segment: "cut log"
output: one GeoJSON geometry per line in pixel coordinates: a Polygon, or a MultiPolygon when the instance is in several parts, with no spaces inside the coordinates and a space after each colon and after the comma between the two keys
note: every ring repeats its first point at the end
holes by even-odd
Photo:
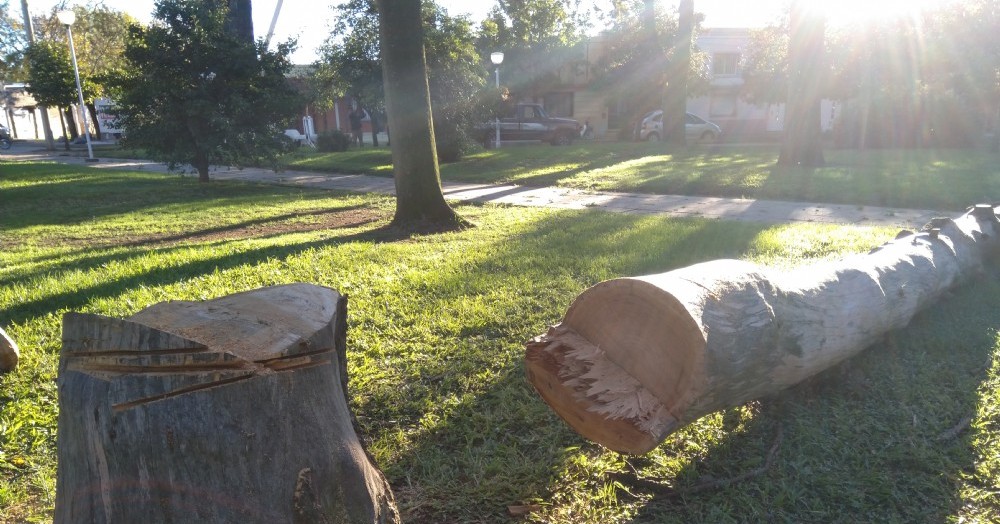
{"type": "Polygon", "coordinates": [[[980,272],[998,253],[1000,226],[993,206],[982,205],[956,219],[936,219],[918,234],[905,234],[866,255],[779,272],[736,260],[712,261],[657,275],[608,280],[586,290],[574,300],[561,323],[527,344],[526,369],[529,381],[554,411],[583,436],[616,451],[640,455],[654,448],[670,433],[708,413],[747,402],[791,386],[863,350],[891,330],[906,326],[916,313],[963,280],[980,272]]]}
{"type": "Polygon", "coordinates": [[[9,335],[0,327],[0,373],[11,371],[16,368],[19,358],[19,349],[17,345],[9,335]]]}
{"type": "Polygon", "coordinates": [[[59,379],[58,463],[55,523],[96,522],[330,522],[377,523],[400,521],[390,488],[361,445],[346,400],[346,298],[331,289],[302,283],[261,289],[204,302],[170,302],[154,305],[125,320],[71,312],[64,317],[59,379]]]}

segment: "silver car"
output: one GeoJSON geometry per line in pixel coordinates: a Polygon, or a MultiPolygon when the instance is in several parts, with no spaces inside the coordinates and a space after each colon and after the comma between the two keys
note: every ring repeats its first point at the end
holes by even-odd
{"type": "MultiPolygon", "coordinates": [[[[690,113],[686,113],[685,129],[687,142],[710,141],[717,139],[721,134],[721,129],[717,124],[706,121],[699,117],[690,113]]],[[[643,141],[659,141],[663,136],[663,110],[656,110],[644,115],[638,130],[638,140],[643,141]]]]}

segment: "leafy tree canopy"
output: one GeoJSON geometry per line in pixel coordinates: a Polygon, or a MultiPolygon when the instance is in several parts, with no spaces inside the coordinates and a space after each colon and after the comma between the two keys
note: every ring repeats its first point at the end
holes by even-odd
{"type": "MultiPolygon", "coordinates": [[[[433,1],[423,1],[421,5],[424,33],[424,41],[435,129],[439,151],[444,159],[453,159],[468,142],[466,134],[470,126],[484,119],[479,102],[486,72],[475,49],[472,25],[466,17],[453,17],[433,1]]],[[[333,32],[322,49],[320,60],[315,64],[314,83],[320,104],[329,107],[336,97],[351,96],[370,112],[380,114],[385,112],[382,62],[380,52],[377,11],[373,0],[351,0],[337,7],[338,15],[333,32]]]]}
{"type": "Polygon", "coordinates": [[[0,0],[0,80],[7,81],[17,81],[24,80],[26,76],[24,57],[27,47],[27,39],[21,21],[12,15],[8,0],[0,0]]]}
{"type": "MultiPolygon", "coordinates": [[[[125,13],[111,9],[101,4],[89,6],[75,6],[71,8],[77,16],[72,28],[73,37],[85,100],[89,103],[106,94],[105,84],[111,75],[124,67],[123,51],[125,48],[129,27],[138,23],[136,19],[125,13]]],[[[66,27],[58,20],[56,13],[64,8],[56,5],[47,16],[36,19],[34,23],[36,32],[40,34],[40,39],[59,43],[63,46],[68,46],[66,27]]]]}
{"type": "Polygon", "coordinates": [[[125,66],[112,80],[118,125],[126,130],[128,146],[143,148],[163,160],[173,163],[190,163],[198,170],[200,180],[207,181],[209,164],[243,164],[273,160],[283,149],[280,132],[296,113],[300,100],[285,78],[291,64],[288,57],[295,44],[290,42],[279,44],[274,52],[268,51],[261,42],[254,44],[227,28],[227,5],[197,0],[158,0],[154,14],[155,20],[150,27],[130,26],[124,54],[125,66]]]}
{"type": "Polygon", "coordinates": [[[480,56],[488,58],[492,52],[501,50],[504,54],[502,82],[510,88],[515,97],[539,94],[558,82],[554,72],[561,67],[576,60],[582,62],[585,57],[576,45],[584,40],[589,12],[581,8],[580,0],[497,0],[496,4],[480,25],[476,46],[480,56]]]}
{"type": "MultiPolygon", "coordinates": [[[[604,42],[604,51],[594,64],[595,86],[615,98],[632,101],[640,113],[659,106],[664,87],[668,82],[667,73],[675,51],[674,43],[678,36],[678,19],[673,13],[666,11],[655,12],[651,26],[642,0],[613,0],[609,9],[601,15],[608,28],[600,35],[604,42]]],[[[693,50],[687,81],[689,95],[694,95],[707,90],[708,82],[706,67],[707,57],[704,53],[693,50]]],[[[703,17],[695,16],[695,33],[703,17]]]]}
{"type": "Polygon", "coordinates": [[[68,48],[62,44],[48,40],[39,40],[28,48],[26,55],[27,61],[30,65],[27,90],[39,104],[52,107],[67,107],[77,102],[77,95],[74,72],[68,48]]]}
{"type": "MultiPolygon", "coordinates": [[[[1000,115],[1000,39],[996,35],[1000,14],[994,0],[971,0],[942,4],[917,16],[908,16],[827,28],[825,54],[829,64],[811,74],[824,77],[822,97],[847,101],[847,127],[865,131],[868,135],[844,139],[880,145],[908,146],[939,142],[946,137],[958,137],[961,142],[971,140],[1000,115]]],[[[744,97],[753,103],[781,103],[788,97],[788,27],[786,23],[756,31],[743,57],[744,97]]]]}

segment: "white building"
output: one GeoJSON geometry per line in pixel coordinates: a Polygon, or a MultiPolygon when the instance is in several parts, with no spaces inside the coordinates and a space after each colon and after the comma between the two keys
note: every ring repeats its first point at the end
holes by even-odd
{"type": "MultiPolygon", "coordinates": [[[[743,95],[744,80],[741,68],[744,55],[751,41],[751,30],[747,28],[716,28],[703,30],[696,39],[696,48],[707,55],[710,80],[708,92],[688,100],[687,111],[717,124],[722,128],[724,139],[740,141],[775,138],[782,132],[784,120],[784,104],[756,105],[745,102],[743,95]]],[[[605,93],[592,87],[595,78],[590,66],[602,57],[605,44],[604,36],[595,36],[578,46],[574,56],[557,70],[558,82],[547,92],[531,100],[543,104],[547,111],[554,116],[572,117],[583,123],[589,121],[599,137],[630,136],[634,122],[629,122],[635,115],[631,100],[616,100],[607,98],[605,93]]],[[[823,100],[821,123],[824,131],[830,131],[837,116],[838,106],[833,101],[823,100]]]]}
{"type": "MultiPolygon", "coordinates": [[[[714,122],[722,128],[724,135],[748,139],[778,134],[783,130],[784,118],[784,104],[764,105],[749,104],[742,97],[743,80],[741,68],[742,59],[750,42],[751,30],[746,28],[716,28],[703,30],[696,40],[696,46],[708,55],[711,86],[706,94],[689,100],[687,106],[689,112],[714,122]]],[[[838,106],[834,101],[822,100],[821,126],[824,132],[831,130],[837,116],[838,106]]]]}

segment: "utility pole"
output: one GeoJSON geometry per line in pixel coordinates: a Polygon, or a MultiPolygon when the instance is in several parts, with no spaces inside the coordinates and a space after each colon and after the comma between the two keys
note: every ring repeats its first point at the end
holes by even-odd
{"type": "MultiPolygon", "coordinates": [[[[49,120],[48,109],[44,106],[38,104],[37,108],[41,114],[44,135],[47,147],[50,151],[55,149],[54,139],[49,120]]],[[[35,40],[32,21],[29,12],[27,0],[21,0],[23,13],[25,30],[29,45],[34,44],[35,40]]]]}

